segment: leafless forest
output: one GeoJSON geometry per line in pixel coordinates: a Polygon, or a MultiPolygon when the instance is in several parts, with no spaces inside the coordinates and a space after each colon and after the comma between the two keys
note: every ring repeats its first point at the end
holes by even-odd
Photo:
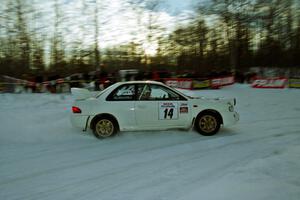
{"type": "Polygon", "coordinates": [[[67,75],[73,73],[100,70],[114,71],[119,69],[134,68],[144,70],[166,69],[171,70],[191,70],[201,73],[212,71],[245,71],[251,67],[257,66],[261,67],[300,68],[300,4],[298,0],[213,0],[205,2],[195,2],[192,11],[172,17],[172,23],[163,23],[166,18],[164,14],[167,6],[164,1],[152,0],[120,0],[117,8],[112,9],[111,4],[116,1],[94,0],[2,0],[0,10],[0,74],[21,77],[25,74],[37,75],[42,74],[54,74],[67,75]],[[118,20],[118,16],[124,17],[128,24],[118,20]],[[123,36],[128,39],[120,40],[123,36]]]}

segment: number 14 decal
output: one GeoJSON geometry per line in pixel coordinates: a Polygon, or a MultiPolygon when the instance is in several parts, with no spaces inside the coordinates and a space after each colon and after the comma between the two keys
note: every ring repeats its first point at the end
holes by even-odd
{"type": "Polygon", "coordinates": [[[165,120],[168,116],[171,120],[173,116],[173,113],[174,109],[172,108],[168,109],[167,107],[164,111],[164,118],[165,120]]]}
{"type": "Polygon", "coordinates": [[[159,119],[162,120],[173,120],[178,119],[178,105],[176,101],[176,103],[172,102],[159,102],[159,119]]]}

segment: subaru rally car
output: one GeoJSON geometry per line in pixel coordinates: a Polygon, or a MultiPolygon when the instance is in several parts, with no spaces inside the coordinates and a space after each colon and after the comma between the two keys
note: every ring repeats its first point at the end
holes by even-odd
{"type": "Polygon", "coordinates": [[[131,81],[129,82],[120,82],[112,85],[94,96],[88,90],[79,88],[71,88],[72,95],[76,98],[72,107],[71,121],[73,126],[80,128],[84,131],[91,129],[97,138],[104,138],[112,136],[119,131],[154,130],[183,129],[195,128],[201,135],[210,136],[216,134],[219,130],[221,126],[227,126],[235,124],[239,119],[239,114],[235,111],[236,99],[210,99],[202,97],[189,97],[176,90],[162,83],[153,81],[131,81]]]}

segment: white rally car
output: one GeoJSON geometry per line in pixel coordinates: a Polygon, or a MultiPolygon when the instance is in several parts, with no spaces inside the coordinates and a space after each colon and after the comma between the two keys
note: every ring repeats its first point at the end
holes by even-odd
{"type": "Polygon", "coordinates": [[[235,99],[209,99],[201,97],[194,98],[187,96],[172,88],[162,83],[153,81],[132,81],[128,82],[120,82],[113,85],[100,92],[98,95],[94,96],[87,89],[71,88],[72,95],[76,98],[72,108],[71,121],[74,127],[78,127],[85,131],[89,128],[93,130],[94,135],[98,138],[103,138],[111,136],[120,131],[147,130],[187,129],[194,127],[201,135],[210,136],[217,133],[221,125],[226,126],[234,124],[239,120],[239,114],[233,109],[236,103],[235,99]]]}

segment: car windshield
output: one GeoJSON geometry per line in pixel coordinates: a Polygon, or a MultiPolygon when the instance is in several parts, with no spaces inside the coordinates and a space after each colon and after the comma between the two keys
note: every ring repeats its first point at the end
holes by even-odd
{"type": "Polygon", "coordinates": [[[189,99],[193,99],[195,97],[189,96],[174,88],[170,88],[173,90],[175,90],[176,93],[180,94],[180,95],[189,99]]]}

